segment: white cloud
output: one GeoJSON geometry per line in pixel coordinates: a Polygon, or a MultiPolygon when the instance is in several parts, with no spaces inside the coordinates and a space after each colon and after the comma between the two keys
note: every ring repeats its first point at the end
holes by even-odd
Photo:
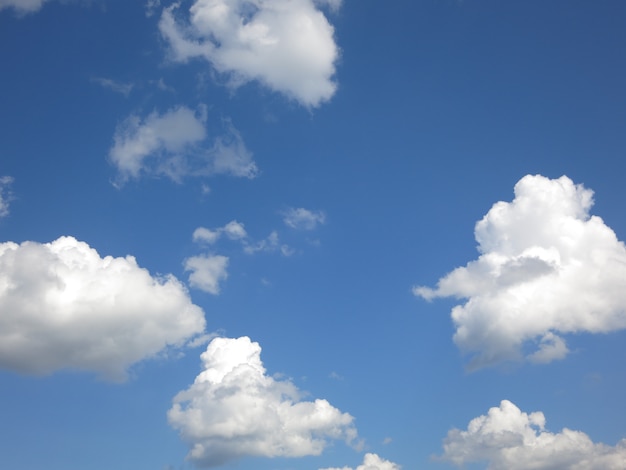
{"type": "Polygon", "coordinates": [[[139,267],[133,257],[115,258],[108,256],[103,258],[85,243],[70,237],[62,237],[50,243],[25,242],[20,245],[10,242],[0,244],[0,367],[28,374],[45,374],[64,369],[73,369],[93,371],[110,380],[124,380],[128,367],[137,362],[164,352],[169,347],[181,347],[194,336],[204,332],[205,321],[202,309],[192,303],[184,286],[174,276],[154,277],[145,269],[139,267]]]}
{"type": "Polygon", "coordinates": [[[135,86],[131,83],[125,83],[116,81],[108,78],[96,77],[91,80],[101,86],[117,93],[119,93],[127,97],[135,86]]]}
{"type": "Polygon", "coordinates": [[[227,74],[233,87],[256,79],[272,90],[282,93],[306,106],[314,107],[330,99],[336,91],[337,86],[333,79],[339,51],[334,41],[334,30],[322,12],[316,8],[316,3],[321,3],[338,9],[340,2],[333,0],[317,2],[310,0],[196,0],[189,10],[189,21],[177,20],[174,16],[178,4],[164,10],[159,26],[163,36],[169,43],[173,59],[182,62],[198,57],[206,59],[218,72],[227,74]]]}
{"type": "Polygon", "coordinates": [[[155,111],[144,118],[134,115],[127,118],[117,127],[114,137],[114,144],[109,153],[109,158],[119,171],[119,183],[123,183],[132,178],[138,178],[143,174],[165,175],[176,181],[180,181],[184,176],[208,176],[214,174],[229,174],[234,176],[252,178],[259,172],[239,133],[229,122],[225,123],[226,132],[209,142],[206,127],[207,113],[203,106],[196,112],[184,106],[179,106],[160,114],[155,111]]]}
{"type": "Polygon", "coordinates": [[[454,341],[465,352],[475,354],[469,366],[474,368],[523,357],[523,351],[529,346],[535,346],[525,357],[531,361],[544,363],[565,357],[568,351],[565,341],[559,334],[580,332],[603,333],[626,328],[626,248],[601,218],[589,215],[593,192],[565,177],[552,180],[539,175],[521,178],[515,187],[515,199],[511,203],[497,202],[483,219],[476,224],[475,233],[481,255],[478,259],[454,270],[439,281],[436,289],[416,286],[413,293],[426,299],[451,296],[469,299],[466,303],[453,308],[452,317],[456,327],[454,341]]]}
{"type": "Polygon", "coordinates": [[[232,240],[238,240],[243,239],[247,237],[247,233],[246,232],[243,224],[233,220],[227,224],[222,228],[222,232],[226,234],[226,236],[232,240]]]}
{"type": "Polygon", "coordinates": [[[313,230],[320,224],[324,224],[326,219],[325,213],[322,211],[313,211],[302,208],[291,208],[284,212],[284,216],[283,220],[286,225],[292,228],[300,230],[313,230]]]}
{"type": "MultiPolygon", "coordinates": [[[[355,470],[400,470],[401,466],[390,461],[380,458],[377,454],[371,453],[365,454],[363,464],[358,466],[355,470]]],[[[321,470],[353,470],[353,467],[340,467],[342,468],[337,467],[320,469],[321,470]]]]}
{"type": "Polygon", "coordinates": [[[179,431],[182,439],[190,445],[189,459],[200,467],[213,467],[246,456],[269,457],[297,457],[321,454],[330,439],[343,439],[349,443],[356,438],[352,416],[333,407],[325,400],[301,401],[301,392],[289,381],[275,379],[267,374],[260,357],[261,351],[260,345],[246,337],[236,339],[224,338],[215,338],[201,356],[204,369],[189,388],[177,394],[167,415],[170,425],[179,431]]]}
{"type": "Polygon", "coordinates": [[[456,429],[450,430],[443,444],[444,450],[443,459],[460,466],[473,462],[489,462],[488,470],[524,470],[528,469],[545,470],[561,469],[578,470],[621,470],[626,468],[626,439],[622,439],[615,447],[593,442],[585,433],[564,428],[560,433],[552,433],[545,430],[545,418],[542,412],[525,413],[509,401],[503,400],[499,407],[491,408],[488,413],[471,420],[466,431],[456,429]]]}
{"type": "Polygon", "coordinates": [[[192,237],[194,242],[209,244],[215,244],[222,234],[219,230],[213,230],[203,227],[198,227],[193,233],[192,237]]]}
{"type": "Polygon", "coordinates": [[[2,176],[0,179],[0,218],[9,215],[9,202],[13,199],[13,195],[11,190],[11,186],[13,182],[13,178],[9,176],[2,176]]]}
{"type": "Polygon", "coordinates": [[[232,240],[243,240],[248,236],[243,223],[233,220],[222,227],[215,229],[210,229],[203,227],[198,227],[194,232],[192,236],[194,242],[209,244],[215,244],[223,234],[228,238],[232,240]]]}
{"type": "Polygon", "coordinates": [[[219,282],[228,278],[227,269],[229,258],[219,255],[202,255],[191,257],[185,260],[184,265],[185,271],[191,271],[189,278],[189,282],[190,286],[215,295],[219,294],[220,290],[219,282]]]}
{"type": "Polygon", "coordinates": [[[47,0],[0,0],[0,10],[7,8],[14,8],[17,13],[20,14],[32,13],[38,11],[43,5],[47,0]]]}

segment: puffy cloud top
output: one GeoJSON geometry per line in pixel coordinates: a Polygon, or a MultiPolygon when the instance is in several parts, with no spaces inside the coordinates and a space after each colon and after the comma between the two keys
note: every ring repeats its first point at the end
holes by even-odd
{"type": "MultiPolygon", "coordinates": [[[[189,21],[177,21],[174,16],[176,5],[164,10],[160,23],[161,34],[168,40],[174,60],[183,62],[195,57],[201,57],[210,62],[217,71],[228,74],[234,86],[256,79],[272,90],[283,93],[305,105],[314,107],[331,98],[338,87],[333,80],[335,65],[339,52],[334,40],[334,30],[313,0],[196,0],[189,10],[189,21]]],[[[333,9],[338,9],[340,2],[336,1],[323,1],[333,9]]]]}
{"type": "MultiPolygon", "coordinates": [[[[377,454],[371,453],[365,454],[363,464],[358,466],[355,470],[400,470],[401,466],[394,463],[390,461],[380,458],[377,454]]],[[[321,470],[353,470],[352,467],[335,467],[331,468],[319,469],[321,470]]]]}
{"type": "Polygon", "coordinates": [[[499,407],[491,408],[488,413],[472,420],[465,431],[452,429],[444,441],[444,453],[442,458],[460,466],[474,462],[487,461],[489,470],[524,470],[532,468],[538,470],[566,469],[573,470],[618,470],[626,468],[626,439],[622,440],[614,447],[599,443],[593,443],[585,433],[564,428],[560,433],[552,433],[545,430],[546,420],[542,412],[525,413],[509,401],[503,400],[499,407]]]}
{"type": "Polygon", "coordinates": [[[70,237],[62,237],[50,243],[25,242],[20,245],[10,242],[0,244],[0,366],[22,373],[33,374],[46,374],[65,368],[93,371],[108,379],[123,380],[130,365],[160,353],[170,346],[180,346],[205,330],[204,312],[191,302],[184,286],[173,275],[160,278],[151,276],[147,270],[139,267],[133,257],[115,258],[108,256],[103,258],[85,243],[70,237]]]}
{"type": "Polygon", "coordinates": [[[277,380],[267,375],[260,357],[261,347],[245,336],[237,339],[219,338],[213,339],[202,356],[203,370],[188,389],[177,394],[168,415],[169,423],[180,432],[181,437],[192,447],[188,456],[197,466],[214,467],[245,456],[283,457],[297,457],[320,454],[324,450],[328,439],[344,439],[349,442],[356,438],[356,432],[352,425],[353,417],[333,407],[325,400],[300,401],[301,394],[291,382],[284,380],[277,380]]]}
{"type": "Polygon", "coordinates": [[[108,156],[119,172],[119,182],[123,183],[132,178],[137,178],[144,174],[166,175],[177,182],[186,176],[206,176],[214,174],[229,174],[234,176],[252,178],[256,176],[258,170],[240,135],[234,127],[228,123],[226,133],[216,138],[210,144],[205,126],[207,118],[206,111],[202,106],[197,113],[184,106],[179,106],[160,114],[156,111],[143,118],[134,114],[124,120],[117,128],[114,137],[114,143],[108,156]]]}
{"type": "Polygon", "coordinates": [[[439,280],[437,288],[415,287],[414,293],[428,300],[438,297],[454,296],[469,299],[465,304],[454,307],[452,317],[456,327],[454,341],[463,351],[475,354],[469,366],[473,368],[521,358],[523,346],[533,341],[536,347],[525,357],[530,361],[543,363],[562,358],[569,353],[565,341],[558,333],[603,333],[626,328],[626,248],[601,218],[589,215],[594,193],[564,176],[558,179],[528,175],[515,185],[515,199],[511,202],[497,202],[476,226],[475,233],[481,254],[478,259],[458,268],[439,280]]]}

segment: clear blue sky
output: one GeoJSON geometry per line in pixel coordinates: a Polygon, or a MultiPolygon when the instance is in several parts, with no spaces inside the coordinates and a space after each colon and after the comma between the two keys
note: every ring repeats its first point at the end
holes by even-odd
{"type": "Polygon", "coordinates": [[[626,217],[626,3],[619,0],[500,1],[496,0],[186,0],[177,5],[165,0],[0,0],[0,467],[23,470],[125,469],[362,470],[481,468],[626,468],[626,377],[626,217]]]}

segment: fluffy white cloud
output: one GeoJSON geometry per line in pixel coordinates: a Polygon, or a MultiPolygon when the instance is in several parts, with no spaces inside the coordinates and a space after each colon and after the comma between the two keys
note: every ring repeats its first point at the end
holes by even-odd
{"type": "Polygon", "coordinates": [[[11,186],[13,182],[13,178],[9,176],[2,176],[0,179],[0,217],[6,217],[9,213],[9,203],[13,197],[11,189],[11,186]]]}
{"type": "Polygon", "coordinates": [[[22,14],[30,13],[38,11],[43,5],[47,0],[0,0],[0,10],[7,8],[14,8],[17,13],[22,14]]]}
{"type": "Polygon", "coordinates": [[[542,412],[525,413],[509,401],[503,400],[499,407],[491,408],[488,413],[471,420],[466,431],[452,429],[444,441],[444,453],[442,458],[460,466],[473,462],[489,462],[488,470],[524,470],[528,469],[545,470],[561,469],[578,470],[620,470],[626,468],[626,439],[622,439],[615,447],[593,442],[585,433],[564,428],[560,433],[552,433],[545,430],[545,418],[542,412]]]}
{"type": "Polygon", "coordinates": [[[114,144],[109,153],[109,158],[119,171],[119,183],[123,183],[132,178],[137,178],[144,174],[165,175],[179,182],[184,176],[206,176],[214,174],[229,174],[234,176],[252,178],[256,176],[258,170],[239,133],[230,123],[226,123],[226,133],[209,142],[206,127],[207,113],[203,106],[196,112],[184,106],[179,106],[160,114],[155,111],[144,118],[132,114],[118,126],[114,135],[114,144]]]}
{"type": "Polygon", "coordinates": [[[334,39],[334,30],[323,13],[317,8],[317,4],[338,8],[341,3],[335,0],[317,2],[310,0],[195,0],[189,11],[189,20],[177,20],[174,16],[178,4],[164,10],[159,24],[162,35],[169,43],[173,59],[183,62],[196,57],[205,58],[218,72],[227,74],[232,85],[236,86],[252,80],[257,80],[274,91],[281,92],[305,105],[314,107],[331,98],[338,87],[333,79],[339,51],[334,39]]]}
{"type": "Polygon", "coordinates": [[[185,271],[191,271],[189,278],[189,282],[190,286],[215,295],[219,294],[220,290],[219,282],[228,278],[227,269],[229,260],[228,257],[217,255],[201,255],[188,258],[185,260],[184,265],[185,271]]]}
{"type": "Polygon", "coordinates": [[[243,224],[235,220],[228,222],[225,226],[215,229],[210,229],[203,227],[198,227],[193,234],[193,241],[200,243],[213,244],[223,235],[232,240],[242,240],[247,237],[247,233],[243,224]]]}
{"type": "Polygon", "coordinates": [[[284,212],[283,216],[284,216],[283,220],[286,225],[292,228],[302,230],[313,230],[320,224],[324,224],[326,219],[325,213],[322,211],[312,211],[302,208],[291,208],[284,212]]]}
{"type": "Polygon", "coordinates": [[[169,347],[179,347],[205,330],[204,312],[191,302],[185,287],[174,276],[154,277],[145,269],[139,267],[133,257],[115,258],[108,256],[103,258],[85,243],[70,237],[62,237],[50,243],[25,242],[19,245],[10,241],[0,244],[0,366],[22,373],[33,374],[45,374],[66,368],[93,371],[108,379],[123,380],[130,365],[163,352],[169,347]]]}
{"type": "MultiPolygon", "coordinates": [[[[401,466],[390,461],[380,458],[377,454],[371,453],[365,454],[363,464],[358,466],[355,470],[400,470],[401,466]]],[[[335,467],[331,468],[319,469],[321,470],[353,470],[352,467],[335,467]]]]}
{"type": "Polygon", "coordinates": [[[188,457],[198,466],[213,467],[245,456],[274,457],[297,457],[321,454],[330,439],[342,439],[351,443],[356,437],[352,416],[333,407],[325,400],[301,401],[301,393],[290,381],[276,379],[267,375],[260,357],[261,347],[245,336],[237,339],[215,338],[201,355],[203,370],[188,389],[181,392],[175,397],[168,415],[169,424],[179,431],[181,436],[191,447],[188,457]]]}
{"type": "Polygon", "coordinates": [[[474,368],[523,357],[523,351],[530,346],[526,359],[536,362],[547,362],[565,357],[568,351],[565,341],[558,333],[603,333],[626,328],[626,248],[600,217],[588,215],[593,202],[591,190],[575,184],[565,176],[552,180],[539,175],[527,175],[515,185],[515,198],[511,203],[497,202],[483,219],[476,224],[475,233],[481,255],[478,259],[454,270],[439,281],[436,289],[416,286],[414,293],[426,299],[450,296],[469,299],[466,303],[453,308],[452,317],[456,327],[454,341],[465,352],[474,354],[469,368],[474,368]]]}

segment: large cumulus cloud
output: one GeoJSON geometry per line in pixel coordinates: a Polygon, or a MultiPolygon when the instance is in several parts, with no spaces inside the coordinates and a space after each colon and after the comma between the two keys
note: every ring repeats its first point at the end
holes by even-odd
{"type": "Polygon", "coordinates": [[[426,299],[451,296],[468,299],[466,303],[453,307],[452,316],[456,329],[454,340],[463,351],[474,355],[469,368],[524,358],[536,362],[547,362],[567,356],[568,349],[562,333],[604,333],[626,328],[626,247],[600,217],[590,215],[594,193],[564,176],[558,179],[528,175],[515,185],[515,199],[511,202],[497,202],[476,226],[475,233],[481,255],[478,259],[454,270],[439,280],[437,288],[415,287],[414,293],[426,299]]]}
{"type": "Polygon", "coordinates": [[[133,257],[115,258],[108,256],[101,258],[97,252],[88,245],[71,237],[62,237],[50,243],[25,242],[21,244],[10,242],[0,243],[0,367],[28,374],[45,374],[66,368],[93,371],[108,379],[123,380],[126,376],[128,367],[140,360],[155,356],[168,348],[181,346],[194,336],[205,331],[204,312],[191,302],[185,287],[173,276],[155,277],[138,265],[133,257]]]}
{"type": "Polygon", "coordinates": [[[564,428],[560,433],[551,433],[545,429],[546,420],[542,412],[525,413],[509,401],[503,400],[499,407],[493,407],[487,413],[470,421],[466,430],[452,429],[444,441],[444,453],[442,458],[460,466],[474,462],[488,462],[488,470],[525,470],[529,469],[542,470],[564,469],[575,470],[621,470],[626,468],[626,439],[622,439],[616,446],[594,443],[585,433],[564,428]]]}
{"type": "Polygon", "coordinates": [[[339,52],[334,40],[334,30],[323,13],[317,8],[318,4],[325,4],[336,10],[340,2],[302,0],[196,0],[189,10],[189,19],[178,20],[174,17],[179,4],[164,10],[160,23],[160,31],[169,44],[173,59],[183,62],[195,57],[204,58],[219,72],[227,74],[234,86],[256,79],[271,89],[282,93],[307,106],[316,106],[332,97],[337,87],[334,81],[335,65],[339,52]]]}
{"type": "Polygon", "coordinates": [[[342,439],[350,442],[356,438],[352,416],[333,407],[325,400],[301,401],[301,392],[289,381],[275,379],[267,374],[260,357],[261,349],[258,343],[252,341],[248,337],[234,338],[215,338],[202,355],[203,369],[190,387],[177,395],[168,414],[169,424],[179,431],[181,436],[191,447],[188,458],[198,466],[213,467],[246,456],[273,457],[297,457],[321,454],[330,439],[342,439]]]}

